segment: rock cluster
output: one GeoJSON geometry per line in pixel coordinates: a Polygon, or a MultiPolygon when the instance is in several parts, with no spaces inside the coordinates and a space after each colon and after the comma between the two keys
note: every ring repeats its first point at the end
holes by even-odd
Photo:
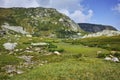
{"type": "Polygon", "coordinates": [[[105,60],[109,61],[118,62],[119,62],[119,59],[118,58],[111,55],[106,57],[105,56],[105,60]]]}

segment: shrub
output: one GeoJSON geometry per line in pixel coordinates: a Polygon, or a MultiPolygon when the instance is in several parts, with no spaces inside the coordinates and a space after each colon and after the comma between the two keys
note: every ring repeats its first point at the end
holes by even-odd
{"type": "Polygon", "coordinates": [[[0,74],[0,80],[9,80],[10,77],[8,75],[4,74],[0,74]]]}
{"type": "Polygon", "coordinates": [[[51,52],[57,51],[62,53],[63,51],[64,53],[64,49],[62,49],[52,48],[48,50],[51,52]]]}
{"type": "Polygon", "coordinates": [[[120,57],[120,53],[115,53],[114,56],[116,57],[120,57]]]}
{"type": "Polygon", "coordinates": [[[73,55],[74,58],[78,58],[82,57],[82,56],[81,52],[80,54],[73,55]]]}
{"type": "Polygon", "coordinates": [[[49,44],[48,48],[57,48],[57,46],[52,44],[49,44]]]}
{"type": "Polygon", "coordinates": [[[97,58],[105,58],[106,56],[106,54],[104,53],[99,53],[101,54],[97,54],[97,58]]]}

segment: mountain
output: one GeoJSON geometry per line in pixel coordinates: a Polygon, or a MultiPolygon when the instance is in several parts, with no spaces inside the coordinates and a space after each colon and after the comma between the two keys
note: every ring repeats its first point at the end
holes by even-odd
{"type": "Polygon", "coordinates": [[[93,32],[91,33],[99,32],[105,30],[113,30],[117,31],[117,28],[116,30],[113,26],[105,25],[93,24],[87,23],[79,23],[77,24],[81,27],[80,28],[87,32],[91,32],[89,33],[93,32]]]}
{"type": "Polygon", "coordinates": [[[38,7],[36,8],[0,8],[0,29],[3,30],[8,31],[10,34],[10,32],[14,33],[12,32],[23,34],[29,34],[33,36],[37,36],[52,37],[70,37],[71,35],[75,35],[80,32],[84,32],[83,31],[79,26],[78,24],[77,24],[67,16],[61,13],[59,13],[56,9],[50,8],[46,8],[38,7]]]}

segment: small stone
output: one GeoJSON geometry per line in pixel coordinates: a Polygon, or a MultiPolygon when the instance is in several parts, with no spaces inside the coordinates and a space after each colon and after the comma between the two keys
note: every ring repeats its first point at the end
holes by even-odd
{"type": "Polygon", "coordinates": [[[54,51],[54,54],[59,55],[61,55],[58,51],[54,51]]]}
{"type": "Polygon", "coordinates": [[[41,64],[43,63],[39,64],[41,66],[44,64],[41,64]]]}
{"type": "Polygon", "coordinates": [[[17,74],[20,74],[25,73],[23,71],[19,70],[16,71],[17,74]]]}

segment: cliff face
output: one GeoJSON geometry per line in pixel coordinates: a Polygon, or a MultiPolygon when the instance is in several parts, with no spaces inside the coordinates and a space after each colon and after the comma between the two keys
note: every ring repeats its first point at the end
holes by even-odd
{"type": "Polygon", "coordinates": [[[105,30],[113,30],[117,31],[118,30],[113,27],[114,26],[102,25],[94,24],[84,23],[79,23],[77,24],[81,27],[80,28],[87,32],[93,32],[91,33],[99,32],[105,30]]]}
{"type": "MultiPolygon", "coordinates": [[[[67,16],[60,13],[55,9],[49,8],[43,8],[39,7],[37,8],[0,8],[0,29],[2,29],[3,28],[3,25],[8,27],[7,28],[8,29],[10,29],[9,26],[11,27],[12,26],[19,26],[25,30],[23,31],[27,31],[26,32],[35,36],[49,36],[54,35],[58,37],[66,37],[66,36],[68,37],[73,34],[76,34],[78,32],[82,32],[82,31],[79,26],[78,24],[77,24],[68,17],[67,16]],[[9,24],[7,25],[4,24],[9,24]]],[[[14,30],[16,29],[11,29],[14,30]]],[[[4,27],[5,29],[6,27],[4,27]]]]}

